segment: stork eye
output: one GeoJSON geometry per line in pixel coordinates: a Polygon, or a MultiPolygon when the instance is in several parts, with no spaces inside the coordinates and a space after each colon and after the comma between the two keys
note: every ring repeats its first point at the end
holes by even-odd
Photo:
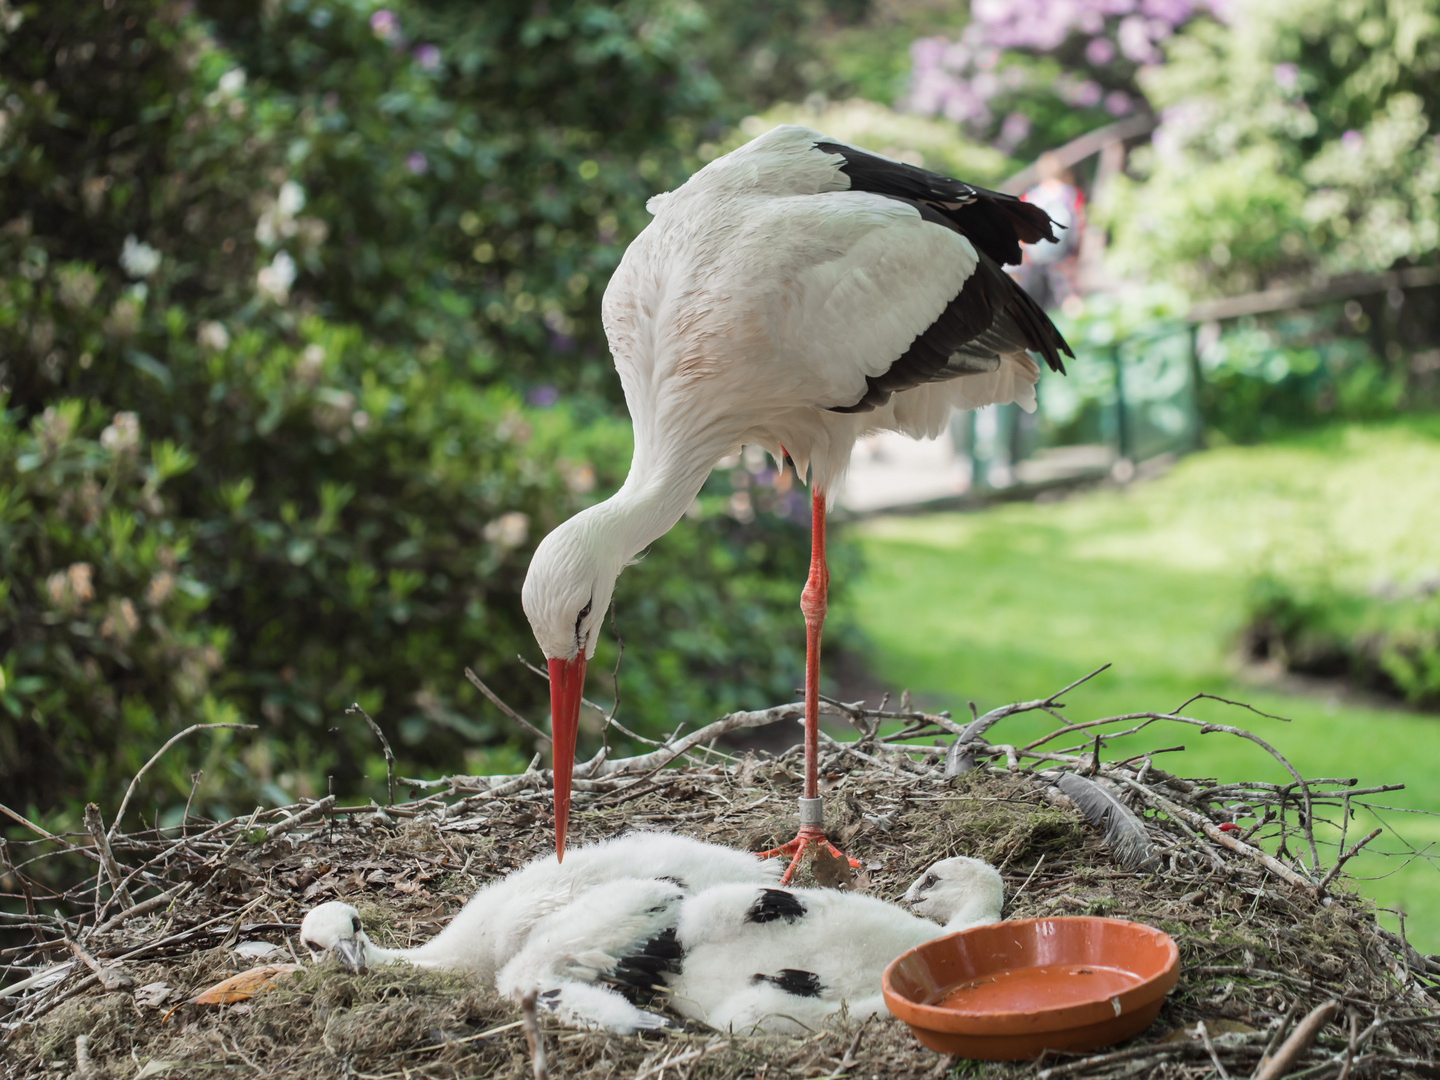
{"type": "Polygon", "coordinates": [[[581,624],[587,616],[591,613],[593,604],[593,596],[582,608],[577,616],[575,627],[575,631],[577,639],[579,638],[581,624]]]}
{"type": "Polygon", "coordinates": [[[352,923],[352,931],[357,934],[361,931],[362,925],[360,918],[357,916],[353,916],[351,921],[352,923]]]}
{"type": "Polygon", "coordinates": [[[937,883],[938,879],[935,874],[929,874],[921,881],[921,889],[927,889],[931,888],[937,883]]]}

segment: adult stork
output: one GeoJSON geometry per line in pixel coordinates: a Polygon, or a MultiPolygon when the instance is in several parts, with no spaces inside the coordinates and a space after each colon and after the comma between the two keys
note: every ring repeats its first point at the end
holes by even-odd
{"type": "Polygon", "coordinates": [[[1021,262],[1020,243],[1055,239],[1049,215],[1029,203],[870,154],[799,126],[781,126],[705,166],[680,187],[648,201],[653,220],[628,248],[603,297],[602,318],[635,429],[631,471],[617,494],[562,523],[537,546],[523,589],[523,606],[549,666],[552,713],[556,852],[563,859],[579,707],[587,660],[594,652],[619,572],[635,555],[669,530],[693,502],[714,465],[746,443],[759,444],[808,479],[812,496],[812,559],[800,602],[807,629],[805,696],[805,776],[797,837],[769,854],[790,854],[786,882],[810,846],[827,845],[817,784],[819,643],[829,585],[824,553],[826,506],[861,434],[882,429],[933,438],[945,429],[951,410],[1014,402],[1033,410],[1038,368],[1026,350],[1035,350],[1056,371],[1069,348],[1044,313],[1000,267],[1021,262]]]}

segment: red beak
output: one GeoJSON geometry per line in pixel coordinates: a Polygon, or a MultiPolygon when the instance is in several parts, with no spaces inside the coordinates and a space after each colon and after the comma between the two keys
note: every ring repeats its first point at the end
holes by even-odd
{"type": "Polygon", "coordinates": [[[586,658],[582,650],[571,660],[550,659],[548,663],[552,712],[552,757],[555,829],[557,861],[563,861],[578,727],[578,716],[584,684],[586,658]]]}

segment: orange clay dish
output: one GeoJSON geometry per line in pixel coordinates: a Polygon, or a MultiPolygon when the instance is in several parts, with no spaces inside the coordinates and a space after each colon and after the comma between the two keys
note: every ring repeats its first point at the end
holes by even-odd
{"type": "Polygon", "coordinates": [[[909,1025],[921,1044],[943,1053],[984,1060],[1029,1060],[1045,1049],[1083,1051],[1111,1045],[1139,1033],[1156,1017],[1165,996],[1178,980],[1179,958],[1176,944],[1166,933],[1142,924],[1106,918],[1078,917],[1007,921],[978,927],[924,943],[895,959],[883,973],[882,990],[888,1010],[909,1025]]]}

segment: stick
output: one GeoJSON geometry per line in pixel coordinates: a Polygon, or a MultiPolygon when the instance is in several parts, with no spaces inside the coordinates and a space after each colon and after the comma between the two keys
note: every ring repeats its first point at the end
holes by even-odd
{"type": "Polygon", "coordinates": [[[84,824],[94,839],[103,869],[110,882],[112,892],[118,899],[123,908],[132,907],[134,903],[124,883],[124,876],[114,856],[106,835],[100,810],[97,804],[91,802],[86,805],[83,816],[84,824]]]}
{"type": "Polygon", "coordinates": [[[98,863],[100,859],[99,854],[89,848],[79,847],[71,843],[60,836],[53,834],[42,828],[3,804],[0,804],[0,811],[28,829],[45,839],[61,845],[67,850],[84,856],[98,863]]]}
{"type": "Polygon", "coordinates": [[[522,1025],[531,1056],[534,1080],[548,1080],[548,1072],[543,1037],[539,1029],[536,1017],[536,1006],[538,991],[532,990],[523,997],[521,1002],[522,1012],[522,1025]]]}
{"type": "Polygon", "coordinates": [[[464,671],[465,676],[475,686],[498,708],[508,717],[532,733],[538,738],[550,743],[550,736],[545,733],[527,720],[496,695],[468,666],[464,671]]]}
{"type": "Polygon", "coordinates": [[[1254,1080],[1279,1080],[1314,1041],[1320,1031],[1334,1016],[1340,1008],[1339,1000],[1330,1000],[1312,1010],[1301,1022],[1291,1036],[1282,1043],[1274,1057],[1263,1063],[1254,1080]]]}
{"type": "Polygon", "coordinates": [[[1197,1022],[1197,1031],[1219,1074],[1221,1080],[1230,1080],[1229,1074],[1219,1058],[1208,1030],[1203,1020],[1197,1022]]]}
{"type": "Polygon", "coordinates": [[[1317,893],[1323,894],[1327,886],[1340,872],[1344,865],[1364,847],[1383,832],[1383,828],[1377,828],[1354,844],[1344,852],[1316,887],[1317,893]]]}
{"type": "Polygon", "coordinates": [[[105,923],[95,929],[91,935],[107,932],[119,926],[130,919],[148,914],[170,903],[186,893],[193,886],[194,882],[184,882],[174,888],[136,904],[129,909],[119,912],[105,923]]]}
{"type": "MultiPolygon", "coordinates": [[[[267,830],[265,838],[268,841],[292,831],[301,825],[324,815],[335,806],[336,796],[330,794],[296,814],[272,826],[267,830]]],[[[393,778],[392,780],[392,804],[393,802],[393,778]]]]}
{"type": "Polygon", "coordinates": [[[347,716],[358,712],[365,720],[382,745],[387,767],[388,794],[389,798],[388,804],[393,806],[395,802],[394,791],[394,769],[395,757],[386,737],[380,727],[358,703],[354,703],[346,711],[347,716]]]}
{"type": "Polygon", "coordinates": [[[1030,751],[1059,736],[1083,728],[1114,722],[1127,722],[1139,720],[1144,722],[1167,721],[1199,727],[1202,735],[1214,732],[1226,733],[1251,741],[1265,750],[1293,776],[1304,798],[1305,810],[1305,833],[1310,848],[1312,873],[1318,871],[1319,857],[1313,833],[1310,784],[1279,751],[1264,739],[1242,728],[1200,720],[1176,714],[1146,712],[1119,715],[1060,728],[1022,747],[1021,753],[1030,751]]]}
{"type": "Polygon", "coordinates": [[[176,742],[195,731],[213,729],[256,730],[257,725],[229,723],[194,724],[173,736],[143,765],[132,780],[120,805],[108,834],[108,839],[113,839],[139,781],[152,765],[176,742]]]}

